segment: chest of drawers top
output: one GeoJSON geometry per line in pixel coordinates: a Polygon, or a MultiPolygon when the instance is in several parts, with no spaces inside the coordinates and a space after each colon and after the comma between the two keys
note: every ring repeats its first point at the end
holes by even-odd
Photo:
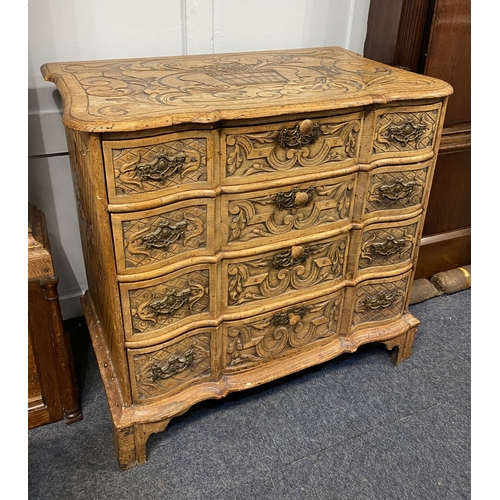
{"type": "Polygon", "coordinates": [[[64,105],[63,122],[68,128],[89,132],[122,132],[156,128],[189,123],[214,123],[224,121],[302,113],[307,102],[307,112],[320,112],[412,99],[439,98],[450,94],[452,90],[450,85],[440,80],[408,72],[366,59],[352,52],[336,47],[243,53],[99,61],[46,63],[41,69],[44,78],[56,84],[62,96],[64,105]]]}

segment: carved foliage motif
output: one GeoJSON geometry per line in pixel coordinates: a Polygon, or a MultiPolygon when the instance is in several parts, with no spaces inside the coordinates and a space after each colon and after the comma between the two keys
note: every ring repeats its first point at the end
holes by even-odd
{"type": "MultiPolygon", "coordinates": [[[[184,58],[158,58],[121,62],[68,63],[61,68],[78,81],[88,96],[87,113],[94,116],[123,117],[125,103],[132,99],[141,103],[136,112],[127,116],[131,119],[140,116],[147,110],[158,113],[159,106],[181,111],[193,106],[202,106],[211,109],[227,108],[236,101],[242,101],[249,107],[253,100],[274,102],[278,105],[297,101],[297,94],[315,94],[321,97],[323,93],[330,92],[331,98],[342,97],[349,92],[356,95],[368,91],[382,79],[389,88],[396,86],[398,82],[391,69],[373,61],[369,63],[359,57],[334,48],[303,50],[281,54],[277,52],[260,56],[245,55],[207,56],[191,57],[189,61],[184,58]]],[[[412,79],[418,83],[418,74],[412,79]]]]}
{"type": "Polygon", "coordinates": [[[184,384],[210,375],[210,333],[203,333],[194,336],[188,337],[172,345],[167,346],[154,352],[138,354],[133,357],[133,365],[138,397],[141,400],[164,394],[175,389],[184,384]]]}
{"type": "Polygon", "coordinates": [[[307,247],[296,247],[276,253],[260,260],[230,264],[228,268],[228,304],[232,306],[253,301],[276,297],[286,292],[309,288],[321,284],[341,278],[343,274],[345,253],[347,245],[347,236],[344,235],[336,240],[307,247]]]}
{"type": "Polygon", "coordinates": [[[353,317],[353,327],[359,323],[380,321],[392,319],[402,312],[407,286],[408,278],[394,282],[370,284],[359,287],[356,293],[355,305],[353,317]]]}
{"type": "Polygon", "coordinates": [[[207,140],[203,138],[192,138],[163,143],[163,144],[113,150],[113,161],[115,181],[117,195],[127,195],[158,190],[183,183],[195,183],[207,180],[207,140]]]}
{"type": "Polygon", "coordinates": [[[287,234],[293,231],[298,231],[346,219],[350,217],[351,202],[354,185],[354,178],[322,187],[310,188],[303,190],[297,187],[286,193],[279,193],[275,195],[265,195],[261,197],[245,200],[230,201],[228,209],[229,215],[229,241],[247,241],[257,238],[287,234]],[[298,197],[303,196],[303,200],[298,197]]]}
{"type": "Polygon", "coordinates": [[[145,333],[173,325],[179,321],[190,316],[210,312],[209,287],[209,270],[201,270],[179,276],[159,285],[129,291],[130,309],[134,333],[145,333]]]}
{"type": "Polygon", "coordinates": [[[377,120],[375,135],[373,146],[373,154],[377,154],[389,152],[402,152],[426,149],[432,147],[434,136],[434,132],[438,115],[438,110],[431,110],[426,112],[402,113],[386,113],[379,116],[377,120]]]}
{"type": "Polygon", "coordinates": [[[341,293],[335,297],[310,305],[304,305],[289,308],[252,323],[228,327],[227,331],[226,368],[228,372],[241,370],[266,361],[325,338],[336,335],[341,306],[341,293]]]}
{"type": "Polygon", "coordinates": [[[379,210],[392,209],[402,209],[421,204],[423,198],[425,183],[427,175],[427,168],[411,171],[391,172],[376,174],[371,177],[365,212],[368,213],[379,210]]]}
{"type": "Polygon", "coordinates": [[[123,222],[122,227],[124,246],[126,267],[131,268],[139,266],[152,264],[181,253],[206,247],[207,239],[206,229],[207,215],[207,205],[199,205],[154,216],[137,220],[123,222]]]}
{"type": "Polygon", "coordinates": [[[359,263],[359,269],[375,266],[394,265],[405,261],[411,258],[414,245],[414,238],[417,226],[416,223],[409,226],[383,229],[377,229],[364,232],[361,245],[361,251],[359,263]]]}
{"type": "Polygon", "coordinates": [[[280,132],[276,130],[236,135],[227,135],[226,140],[227,149],[226,168],[227,176],[235,176],[240,177],[279,171],[287,171],[297,168],[321,166],[333,162],[339,162],[353,158],[357,155],[360,126],[360,120],[353,120],[346,122],[319,125],[320,137],[311,144],[304,145],[298,144],[297,148],[283,148],[278,144],[280,132]]]}

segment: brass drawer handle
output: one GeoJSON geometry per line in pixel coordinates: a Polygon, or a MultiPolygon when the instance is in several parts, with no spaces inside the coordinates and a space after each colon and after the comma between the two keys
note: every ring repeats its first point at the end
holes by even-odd
{"type": "Polygon", "coordinates": [[[286,251],[281,253],[276,254],[273,258],[272,262],[273,266],[277,269],[282,269],[291,267],[297,264],[303,263],[307,258],[311,252],[310,248],[306,246],[294,246],[286,251]]]}
{"type": "Polygon", "coordinates": [[[313,197],[315,191],[315,187],[310,187],[303,191],[298,187],[294,187],[291,191],[287,193],[281,192],[277,193],[274,199],[274,202],[277,208],[281,210],[284,209],[295,209],[306,206],[310,203],[313,197]]]}
{"type": "Polygon", "coordinates": [[[142,181],[143,180],[165,181],[164,180],[182,172],[182,168],[186,159],[185,153],[180,153],[169,158],[166,153],[160,152],[157,156],[155,160],[149,163],[139,163],[136,168],[142,181]]]}
{"type": "Polygon", "coordinates": [[[379,191],[381,196],[388,199],[395,201],[410,196],[413,191],[413,189],[418,183],[414,181],[404,182],[400,179],[396,179],[395,181],[389,184],[384,184],[379,186],[379,191]]]}
{"type": "Polygon", "coordinates": [[[159,379],[165,380],[193,366],[194,364],[194,352],[192,349],[188,349],[182,354],[173,356],[161,363],[154,363],[151,367],[151,371],[152,381],[155,382],[159,379]]]}
{"type": "Polygon", "coordinates": [[[400,293],[396,292],[381,292],[374,296],[369,296],[362,300],[361,304],[365,311],[375,311],[393,306],[399,298],[400,293]]]}
{"type": "Polygon", "coordinates": [[[153,248],[160,249],[167,249],[172,244],[179,241],[183,242],[184,240],[186,229],[188,224],[186,220],[183,220],[173,225],[170,221],[163,221],[159,223],[157,229],[142,236],[142,243],[149,249],[153,248]]]}
{"type": "Polygon", "coordinates": [[[422,136],[427,126],[425,123],[419,122],[414,124],[411,120],[407,120],[406,122],[400,125],[392,125],[388,130],[388,135],[390,140],[395,140],[400,143],[407,145],[409,142],[416,141],[422,136]]]}
{"type": "Polygon", "coordinates": [[[175,289],[169,290],[162,299],[152,302],[149,306],[155,316],[164,315],[168,315],[172,314],[186,304],[191,294],[191,288],[187,288],[179,291],[175,289]]]}
{"type": "Polygon", "coordinates": [[[299,321],[303,319],[305,315],[309,312],[308,306],[302,306],[300,307],[290,307],[285,311],[279,312],[274,314],[271,320],[271,324],[274,326],[278,326],[287,325],[295,326],[299,321]]]}
{"type": "Polygon", "coordinates": [[[385,241],[372,243],[370,247],[371,253],[375,255],[388,256],[393,255],[402,251],[406,245],[407,240],[403,239],[397,239],[390,235],[385,238],[385,241]]]}
{"type": "Polygon", "coordinates": [[[282,148],[299,148],[304,146],[313,144],[319,136],[320,128],[318,123],[314,123],[310,120],[306,119],[298,125],[292,130],[286,129],[281,130],[278,136],[277,141],[282,148]]]}

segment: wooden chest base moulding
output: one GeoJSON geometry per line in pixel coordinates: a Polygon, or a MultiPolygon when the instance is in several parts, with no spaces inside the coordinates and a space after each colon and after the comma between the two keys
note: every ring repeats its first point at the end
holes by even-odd
{"type": "Polygon", "coordinates": [[[126,60],[50,63],[42,67],[43,76],[57,85],[64,102],[63,118],[70,153],[89,288],[82,301],[112,415],[117,458],[122,469],[146,461],[146,441],[151,433],[162,431],[173,417],[179,416],[197,402],[256,386],[326,361],[369,342],[385,343],[396,364],[409,357],[419,321],[408,313],[408,302],[448,96],[453,89],[445,82],[373,62],[336,46],[315,49],[126,60]]]}

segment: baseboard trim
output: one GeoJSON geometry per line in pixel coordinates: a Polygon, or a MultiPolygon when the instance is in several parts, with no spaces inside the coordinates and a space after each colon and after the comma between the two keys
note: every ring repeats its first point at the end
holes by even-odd
{"type": "Polygon", "coordinates": [[[416,268],[415,279],[426,278],[428,279],[437,273],[446,271],[471,264],[471,227],[425,237],[421,239],[421,244],[416,268]]]}

